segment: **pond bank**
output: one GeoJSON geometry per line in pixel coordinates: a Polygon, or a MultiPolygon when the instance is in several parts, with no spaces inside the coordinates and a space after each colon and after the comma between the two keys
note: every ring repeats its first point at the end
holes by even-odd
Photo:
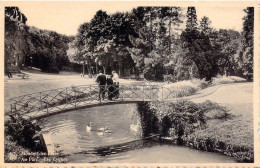
{"type": "MultiPolygon", "coordinates": [[[[189,147],[195,149],[211,152],[219,153],[224,155],[232,157],[238,161],[239,162],[252,163],[254,162],[254,158],[253,149],[243,146],[236,146],[231,144],[227,144],[224,142],[223,142],[213,139],[207,137],[207,138],[202,139],[195,137],[191,137],[193,138],[188,138],[183,141],[184,144],[181,146],[189,147]]],[[[162,137],[161,140],[163,144],[176,145],[177,143],[177,138],[169,137],[162,137]]]]}
{"type": "Polygon", "coordinates": [[[250,136],[253,132],[247,121],[251,119],[246,115],[235,115],[226,108],[215,103],[208,101],[198,104],[185,100],[181,100],[173,103],[158,102],[154,103],[148,103],[141,105],[144,109],[140,108],[143,114],[146,108],[150,115],[147,114],[143,115],[145,119],[144,123],[148,123],[147,128],[144,132],[150,132],[162,134],[162,142],[166,144],[179,145],[201,150],[212,152],[220,153],[234,158],[240,162],[254,162],[253,136],[250,136]],[[151,130],[149,123],[156,123],[151,130]],[[241,130],[242,127],[245,131],[241,130]],[[243,122],[244,119],[247,122],[243,122]]]}

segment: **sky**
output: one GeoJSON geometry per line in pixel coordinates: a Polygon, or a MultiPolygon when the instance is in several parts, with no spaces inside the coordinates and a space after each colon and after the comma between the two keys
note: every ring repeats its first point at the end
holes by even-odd
{"type": "MultiPolygon", "coordinates": [[[[101,9],[105,11],[109,14],[112,14],[118,11],[121,12],[131,11],[133,8],[138,6],[137,4],[129,3],[121,3],[120,5],[117,3],[110,3],[102,4],[105,2],[91,2],[85,3],[81,2],[73,3],[61,3],[57,6],[54,2],[49,2],[47,3],[39,3],[21,4],[17,5],[27,18],[27,25],[36,27],[42,29],[53,30],[59,33],[67,35],[76,35],[79,25],[85,22],[89,22],[93,17],[97,11],[101,9]]],[[[221,28],[226,29],[234,29],[238,31],[242,31],[243,20],[242,19],[245,14],[243,11],[244,7],[196,7],[197,15],[199,21],[201,17],[206,16],[212,21],[212,27],[219,29],[221,28]]],[[[186,9],[185,7],[182,13],[186,15],[186,9]]]]}

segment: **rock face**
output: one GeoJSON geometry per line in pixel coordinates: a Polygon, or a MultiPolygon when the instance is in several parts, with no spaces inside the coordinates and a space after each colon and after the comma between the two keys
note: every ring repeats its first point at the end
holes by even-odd
{"type": "Polygon", "coordinates": [[[25,37],[26,33],[26,23],[27,19],[23,13],[21,13],[18,7],[6,7],[5,10],[5,71],[16,72],[20,70],[22,61],[23,60],[25,56],[24,52],[26,47],[26,42],[25,37]]]}

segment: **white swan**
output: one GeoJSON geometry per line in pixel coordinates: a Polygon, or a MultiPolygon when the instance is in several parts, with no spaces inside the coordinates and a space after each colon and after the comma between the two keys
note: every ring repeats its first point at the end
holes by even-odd
{"type": "Polygon", "coordinates": [[[96,132],[100,135],[104,133],[113,133],[113,131],[108,129],[108,127],[106,126],[102,127],[98,129],[93,129],[92,124],[92,122],[90,122],[88,127],[88,124],[86,127],[86,131],[89,132],[96,132]]]}
{"type": "Polygon", "coordinates": [[[93,131],[92,124],[92,122],[90,122],[88,127],[88,124],[86,127],[86,131],[88,132],[93,131]]]}
{"type": "Polygon", "coordinates": [[[109,134],[109,133],[113,133],[113,131],[108,129],[104,131],[104,133],[109,134]]]}
{"type": "Polygon", "coordinates": [[[139,126],[136,124],[131,124],[130,127],[130,129],[136,132],[138,132],[139,128],[138,130],[139,126]]]}
{"type": "Polygon", "coordinates": [[[109,129],[107,128],[109,127],[106,126],[102,127],[96,130],[99,132],[103,132],[109,129]]]}

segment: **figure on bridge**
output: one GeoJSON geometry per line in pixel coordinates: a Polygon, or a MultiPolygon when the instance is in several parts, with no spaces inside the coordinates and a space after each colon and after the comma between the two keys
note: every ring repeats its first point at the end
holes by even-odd
{"type": "Polygon", "coordinates": [[[108,100],[113,100],[111,99],[115,96],[114,93],[115,89],[113,85],[113,81],[111,77],[111,75],[107,75],[107,86],[108,96],[108,100]]]}
{"type": "Polygon", "coordinates": [[[112,71],[113,78],[111,79],[113,79],[115,91],[114,90],[115,99],[118,99],[119,97],[119,79],[118,81],[119,77],[118,74],[114,71],[112,71]]]}
{"type": "Polygon", "coordinates": [[[101,94],[102,96],[103,101],[105,97],[106,85],[106,77],[103,73],[101,69],[99,72],[99,73],[96,78],[96,81],[99,85],[99,101],[101,98],[101,94]]]}

